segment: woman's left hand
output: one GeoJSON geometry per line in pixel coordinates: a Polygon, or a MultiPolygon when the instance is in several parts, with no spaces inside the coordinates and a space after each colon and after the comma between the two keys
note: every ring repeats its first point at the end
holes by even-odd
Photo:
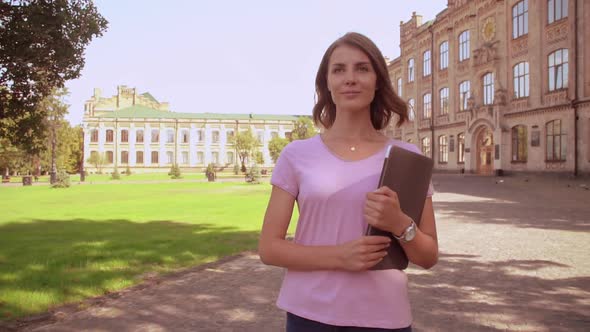
{"type": "Polygon", "coordinates": [[[393,233],[394,235],[398,236],[411,224],[410,218],[401,210],[398,198],[396,193],[386,186],[383,186],[372,192],[367,193],[367,199],[365,204],[364,213],[365,219],[368,224],[379,229],[393,233]]]}

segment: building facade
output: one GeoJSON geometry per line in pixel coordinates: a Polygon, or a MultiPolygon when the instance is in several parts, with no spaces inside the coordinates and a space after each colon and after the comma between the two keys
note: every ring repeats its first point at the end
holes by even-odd
{"type": "Polygon", "coordinates": [[[411,121],[394,130],[395,138],[416,144],[427,155],[433,158],[438,171],[463,171],[481,174],[500,174],[508,172],[560,172],[576,174],[590,174],[590,43],[585,40],[590,33],[590,2],[578,0],[448,0],[448,6],[431,21],[422,23],[422,17],[414,13],[409,21],[400,23],[400,40],[401,56],[389,62],[389,72],[395,89],[409,105],[411,121]]]}
{"type": "MultiPolygon", "coordinates": [[[[261,167],[270,167],[274,165],[268,149],[268,143],[274,137],[289,137],[298,116],[280,115],[198,113],[179,113],[170,111],[168,103],[159,102],[149,93],[138,94],[135,87],[118,86],[116,95],[109,98],[101,97],[101,89],[95,89],[92,98],[86,101],[83,121],[84,135],[84,160],[86,161],[94,154],[104,155],[106,159],[105,171],[112,171],[115,167],[122,171],[129,167],[134,172],[145,172],[168,171],[174,163],[186,171],[202,171],[210,162],[221,168],[232,167],[240,162],[236,149],[230,142],[232,136],[239,132],[251,129],[260,144],[259,150],[262,154],[264,162],[261,167]]],[[[94,165],[86,162],[85,169],[92,173],[98,171],[94,165]]]]}

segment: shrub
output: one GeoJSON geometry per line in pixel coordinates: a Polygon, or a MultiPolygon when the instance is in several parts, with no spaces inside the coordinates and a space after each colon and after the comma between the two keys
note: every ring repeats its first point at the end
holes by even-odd
{"type": "Polygon", "coordinates": [[[120,173],[119,173],[117,168],[115,168],[111,176],[111,179],[114,180],[120,180],[120,173]]]}
{"type": "Polygon", "coordinates": [[[261,175],[260,169],[257,164],[252,164],[249,169],[246,175],[247,181],[248,182],[252,184],[258,184],[260,183],[261,175]]]}
{"type": "Polygon", "coordinates": [[[176,164],[173,164],[169,173],[167,174],[173,179],[182,179],[180,167],[176,164]]]}
{"type": "Polygon", "coordinates": [[[129,165],[127,165],[125,173],[127,176],[130,176],[132,173],[129,165]]]}
{"type": "Polygon", "coordinates": [[[66,188],[70,187],[70,177],[68,173],[64,171],[59,171],[56,175],[56,181],[50,186],[53,188],[66,188]]]}

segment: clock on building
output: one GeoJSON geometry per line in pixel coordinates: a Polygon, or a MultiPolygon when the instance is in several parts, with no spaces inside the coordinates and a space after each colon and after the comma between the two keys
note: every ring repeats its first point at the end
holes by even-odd
{"type": "Polygon", "coordinates": [[[495,21],[493,17],[488,17],[488,18],[484,20],[481,31],[484,41],[489,42],[493,39],[495,35],[496,29],[495,21]]]}

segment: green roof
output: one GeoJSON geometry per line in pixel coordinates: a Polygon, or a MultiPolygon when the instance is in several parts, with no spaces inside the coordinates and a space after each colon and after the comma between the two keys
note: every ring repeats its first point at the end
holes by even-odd
{"type": "Polygon", "coordinates": [[[255,120],[272,120],[295,121],[302,116],[292,115],[258,114],[236,114],[214,113],[180,113],[168,111],[161,111],[149,107],[138,105],[133,106],[99,115],[96,117],[103,118],[147,118],[170,119],[208,119],[231,120],[246,120],[250,119],[255,120]]]}
{"type": "Polygon", "coordinates": [[[159,103],[149,92],[147,92],[140,95],[143,96],[149,99],[154,102],[159,103]]]}

